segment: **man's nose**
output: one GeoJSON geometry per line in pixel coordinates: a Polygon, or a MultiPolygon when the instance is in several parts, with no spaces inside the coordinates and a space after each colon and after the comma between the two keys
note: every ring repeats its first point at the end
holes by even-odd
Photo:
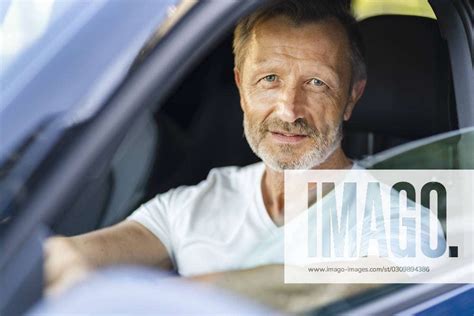
{"type": "Polygon", "coordinates": [[[298,119],[303,117],[304,106],[303,101],[303,97],[302,92],[300,88],[296,86],[289,86],[282,89],[279,100],[278,104],[277,113],[281,120],[292,123],[298,119]]]}

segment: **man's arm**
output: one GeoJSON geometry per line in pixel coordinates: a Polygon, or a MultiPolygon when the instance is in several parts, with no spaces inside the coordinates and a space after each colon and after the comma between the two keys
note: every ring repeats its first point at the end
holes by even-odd
{"type": "Polygon", "coordinates": [[[349,297],[384,285],[381,284],[284,284],[284,266],[276,264],[241,270],[220,272],[190,277],[191,280],[209,284],[225,289],[279,310],[290,313],[303,313],[349,297]]]}
{"type": "Polygon", "coordinates": [[[172,269],[172,264],[168,252],[160,240],[141,224],[133,221],[124,221],[114,226],[74,237],[52,237],[47,240],[44,247],[45,255],[44,267],[45,271],[46,289],[49,294],[60,292],[84,277],[87,273],[96,268],[117,264],[133,264],[153,266],[165,269],[172,269]]]}

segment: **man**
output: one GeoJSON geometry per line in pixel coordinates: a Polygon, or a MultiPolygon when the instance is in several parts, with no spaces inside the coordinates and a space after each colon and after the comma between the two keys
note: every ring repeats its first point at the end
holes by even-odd
{"type": "MultiPolygon", "coordinates": [[[[279,233],[283,224],[283,169],[349,169],[353,165],[341,149],[342,123],[349,118],[366,85],[365,66],[354,20],[344,8],[329,1],[277,1],[241,21],[236,28],[234,36],[235,81],[239,90],[244,119],[245,135],[252,149],[264,162],[238,169],[234,167],[213,169],[206,180],[195,186],[178,188],[156,197],[135,211],[127,220],[112,227],[72,238],[52,237],[46,244],[46,276],[50,291],[57,291],[71,284],[91,269],[119,263],[140,264],[169,269],[175,268],[180,275],[203,280],[215,280],[219,273],[232,279],[232,275],[240,277],[239,271],[250,271],[258,265],[282,264],[282,245],[273,245],[256,255],[254,250],[270,237],[279,233]]],[[[278,268],[271,273],[277,273],[279,283],[282,278],[278,266],[269,266],[278,268]]]]}

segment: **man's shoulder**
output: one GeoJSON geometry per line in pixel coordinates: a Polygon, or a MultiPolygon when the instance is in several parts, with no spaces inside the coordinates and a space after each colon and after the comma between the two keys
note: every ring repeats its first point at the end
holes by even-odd
{"type": "Polygon", "coordinates": [[[263,172],[264,166],[263,162],[259,162],[253,164],[242,167],[238,166],[234,166],[220,167],[212,169],[210,171],[207,178],[202,182],[206,182],[224,181],[232,185],[238,185],[243,181],[245,182],[254,180],[263,172]]]}
{"type": "Polygon", "coordinates": [[[264,169],[264,165],[261,161],[244,167],[236,166],[232,166],[220,167],[211,169],[206,179],[195,185],[184,186],[180,186],[156,197],[167,197],[174,199],[191,201],[198,199],[202,199],[208,196],[216,198],[225,195],[237,195],[241,198],[243,194],[248,191],[253,191],[254,187],[258,182],[264,169]]]}

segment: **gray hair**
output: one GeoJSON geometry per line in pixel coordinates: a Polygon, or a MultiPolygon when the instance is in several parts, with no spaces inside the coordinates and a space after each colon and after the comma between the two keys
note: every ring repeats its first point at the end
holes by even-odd
{"type": "Polygon", "coordinates": [[[352,69],[351,84],[360,80],[364,80],[367,78],[365,58],[363,43],[361,37],[356,21],[349,9],[346,1],[336,0],[273,0],[252,14],[240,20],[235,29],[233,43],[234,61],[236,68],[241,69],[248,42],[252,31],[257,24],[264,21],[277,16],[283,16],[289,18],[292,23],[296,26],[308,23],[317,23],[324,19],[332,17],[336,18],[343,26],[347,34],[350,45],[350,60],[352,69]]]}

